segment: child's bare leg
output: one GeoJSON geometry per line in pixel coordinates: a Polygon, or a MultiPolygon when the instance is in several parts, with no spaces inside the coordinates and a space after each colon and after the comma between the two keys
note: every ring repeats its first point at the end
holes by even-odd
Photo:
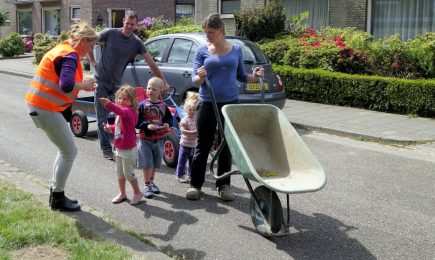
{"type": "Polygon", "coordinates": [[[134,194],[134,195],[141,194],[141,191],[139,187],[138,181],[139,180],[135,179],[131,181],[130,182],[130,183],[132,187],[134,194]]]}
{"type": "Polygon", "coordinates": [[[149,184],[151,181],[153,177],[154,179],[155,170],[152,168],[144,168],[143,170],[144,180],[145,184],[149,184]]]}
{"type": "Polygon", "coordinates": [[[118,179],[118,183],[120,194],[120,195],[125,196],[126,196],[126,179],[124,178],[122,179],[118,179]]]}

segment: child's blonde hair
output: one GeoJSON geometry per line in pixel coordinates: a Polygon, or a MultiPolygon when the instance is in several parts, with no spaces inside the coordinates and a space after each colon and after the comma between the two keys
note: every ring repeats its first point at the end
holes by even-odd
{"type": "Polygon", "coordinates": [[[192,108],[195,110],[199,103],[199,94],[196,92],[192,91],[188,91],[186,95],[186,98],[183,107],[184,110],[186,111],[192,108]]]}
{"type": "Polygon", "coordinates": [[[126,96],[131,102],[131,107],[135,110],[137,110],[138,104],[136,97],[135,90],[135,88],[129,85],[122,85],[117,91],[115,95],[115,102],[119,101],[118,100],[118,97],[122,94],[126,96]]]}
{"type": "Polygon", "coordinates": [[[164,81],[161,79],[157,77],[153,77],[149,79],[148,84],[149,84],[160,89],[160,92],[164,87],[164,81]]]}

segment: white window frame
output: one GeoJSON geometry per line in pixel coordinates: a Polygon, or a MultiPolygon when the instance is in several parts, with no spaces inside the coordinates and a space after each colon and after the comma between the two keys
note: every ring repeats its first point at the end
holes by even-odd
{"type": "MultiPolygon", "coordinates": [[[[33,17],[33,10],[31,9],[17,9],[16,12],[16,17],[17,15],[16,20],[17,31],[19,34],[20,30],[20,24],[19,20],[20,16],[19,13],[21,12],[30,11],[32,14],[33,17]]],[[[32,20],[32,27],[33,27],[33,18],[32,20]]],[[[33,32],[33,28],[32,28],[30,28],[32,32],[33,32]]],[[[26,35],[20,34],[21,36],[25,36],[26,35]]]]}
{"type": "MultiPolygon", "coordinates": [[[[218,3],[219,6],[218,7],[219,13],[221,18],[234,18],[234,14],[222,14],[222,0],[219,0],[218,3]]],[[[243,0],[240,0],[240,5],[242,1],[243,0]]]]}
{"type": "Polygon", "coordinates": [[[74,5],[70,7],[70,20],[73,21],[80,21],[81,19],[81,7],[76,5],[74,5]],[[75,13],[72,11],[76,9],[79,9],[80,11],[80,17],[74,17],[73,14],[75,13]]]}
{"type": "Polygon", "coordinates": [[[128,8],[107,8],[107,18],[108,16],[107,26],[108,28],[112,28],[112,10],[124,10],[125,12],[126,13],[132,9],[128,8]]]}
{"type": "MultiPolygon", "coordinates": [[[[41,11],[41,20],[42,26],[41,26],[43,34],[44,33],[46,33],[45,22],[45,18],[46,20],[44,13],[46,11],[55,10],[59,10],[59,23],[58,25],[60,29],[60,23],[61,19],[60,18],[61,12],[61,8],[59,7],[48,7],[46,8],[42,8],[41,11]]],[[[55,35],[50,35],[53,36],[58,36],[60,34],[61,30],[59,30],[59,34],[55,35]]]]}
{"type": "Polygon", "coordinates": [[[4,10],[5,13],[7,18],[6,17],[5,24],[10,24],[11,20],[10,19],[11,15],[10,11],[8,11],[4,10]]]}
{"type": "MultiPolygon", "coordinates": [[[[177,4],[176,2],[176,9],[177,11],[177,6],[191,6],[192,8],[192,14],[189,16],[195,17],[195,5],[193,4],[177,4]]],[[[176,19],[178,14],[176,10],[176,19]]]]}

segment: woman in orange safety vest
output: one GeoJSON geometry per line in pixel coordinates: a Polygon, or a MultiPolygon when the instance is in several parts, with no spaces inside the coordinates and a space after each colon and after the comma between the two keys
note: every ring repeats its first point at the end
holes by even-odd
{"type": "Polygon", "coordinates": [[[51,142],[56,145],[59,151],[53,165],[53,174],[49,202],[52,210],[71,211],[81,210],[76,200],[71,200],[64,195],[64,189],[70,172],[77,153],[77,149],[73,135],[64,116],[76,98],[79,90],[91,91],[95,88],[94,79],[90,78],[83,79],[83,74],[79,56],[84,56],[92,50],[98,39],[98,35],[93,28],[85,23],[79,23],[71,27],[69,39],[59,44],[45,54],[37,68],[34,76],[26,93],[24,98],[28,105],[29,113],[37,128],[42,129],[48,137],[51,142]]]}

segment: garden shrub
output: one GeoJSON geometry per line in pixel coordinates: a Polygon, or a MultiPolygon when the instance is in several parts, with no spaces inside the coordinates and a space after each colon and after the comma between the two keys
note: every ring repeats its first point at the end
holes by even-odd
{"type": "Polygon", "coordinates": [[[15,33],[12,33],[4,39],[0,41],[0,54],[4,57],[11,57],[23,54],[25,53],[25,47],[23,41],[21,37],[18,33],[14,32],[15,33]]]}
{"type": "Polygon", "coordinates": [[[236,35],[243,36],[253,41],[257,41],[263,38],[273,38],[277,34],[285,30],[285,23],[286,19],[285,10],[282,4],[278,1],[270,1],[264,7],[260,7],[247,9],[239,10],[234,13],[235,26],[236,30],[236,35]]]}
{"type": "Polygon", "coordinates": [[[304,11],[298,15],[287,17],[287,23],[288,29],[287,29],[289,34],[297,36],[309,27],[307,21],[309,17],[309,13],[308,11],[304,11]]]}
{"type": "Polygon", "coordinates": [[[288,42],[292,39],[290,38],[283,38],[285,39],[280,39],[267,42],[260,43],[259,45],[262,50],[271,61],[272,63],[277,64],[284,64],[283,55],[285,53],[291,48],[288,42]]]}
{"type": "Polygon", "coordinates": [[[350,27],[343,28],[325,27],[320,31],[319,35],[326,38],[331,39],[335,37],[341,37],[343,41],[346,45],[348,47],[356,50],[367,49],[368,44],[373,41],[373,36],[368,33],[364,31],[358,30],[356,28],[350,27]]]}
{"type": "Polygon", "coordinates": [[[33,51],[33,41],[30,39],[26,38],[24,39],[23,40],[24,45],[25,49],[25,52],[29,53],[33,51]]]}
{"type": "Polygon", "coordinates": [[[435,33],[432,32],[417,36],[413,39],[409,40],[405,43],[408,46],[407,51],[409,52],[409,56],[414,59],[414,65],[419,74],[424,78],[435,78],[435,33]]]}
{"type": "Polygon", "coordinates": [[[59,43],[61,43],[69,39],[70,33],[70,31],[62,31],[58,37],[56,42],[59,43]]]}
{"type": "Polygon", "coordinates": [[[55,43],[48,34],[46,34],[38,33],[34,35],[34,46],[33,51],[35,58],[35,60],[36,64],[39,64],[45,54],[46,53],[56,45],[56,41],[55,43]]]}
{"type": "Polygon", "coordinates": [[[405,113],[416,114],[420,116],[435,117],[435,80],[413,80],[363,75],[353,75],[328,71],[317,69],[310,70],[285,66],[274,65],[274,69],[282,78],[288,98],[330,104],[370,109],[388,112],[405,113]]]}
{"type": "Polygon", "coordinates": [[[155,37],[161,35],[174,33],[191,32],[201,32],[203,31],[201,26],[197,25],[185,25],[187,26],[182,25],[181,26],[177,26],[161,29],[153,31],[149,34],[149,38],[155,37]]]}

